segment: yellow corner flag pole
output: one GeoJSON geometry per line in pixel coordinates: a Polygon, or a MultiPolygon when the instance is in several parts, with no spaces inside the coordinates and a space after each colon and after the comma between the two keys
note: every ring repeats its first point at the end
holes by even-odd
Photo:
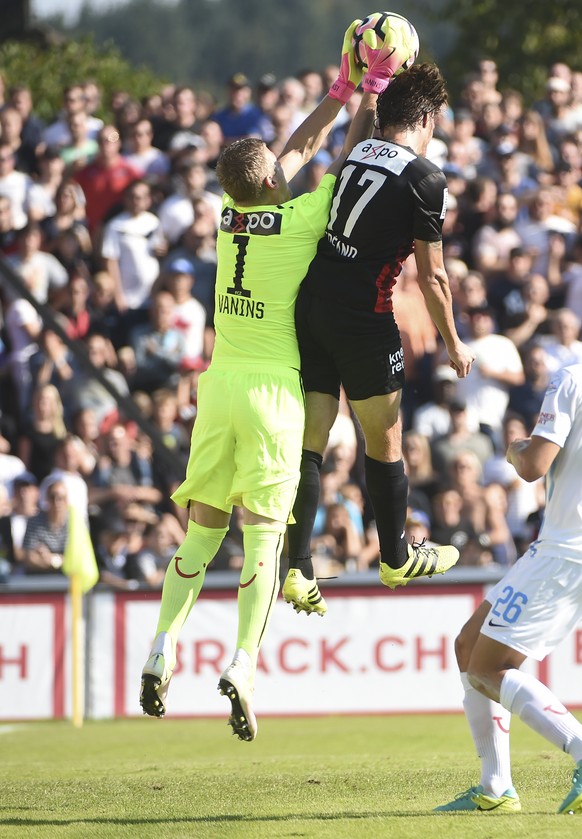
{"type": "Polygon", "coordinates": [[[72,717],[73,725],[79,728],[83,725],[84,711],[84,684],[85,678],[83,616],[83,595],[97,583],[99,574],[89,530],[84,518],[77,508],[69,505],[68,516],[68,532],[63,561],[62,571],[70,578],[70,592],[72,631],[72,717]]]}
{"type": "Polygon", "coordinates": [[[70,578],[70,589],[72,636],[72,668],[71,672],[72,684],[72,722],[75,728],[82,728],[84,717],[84,688],[85,674],[83,650],[84,646],[83,617],[83,596],[79,574],[73,574],[70,578]]]}

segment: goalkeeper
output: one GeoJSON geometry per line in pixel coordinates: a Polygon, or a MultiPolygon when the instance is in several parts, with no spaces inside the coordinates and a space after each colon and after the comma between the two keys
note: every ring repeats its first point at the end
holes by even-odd
{"type": "Polygon", "coordinates": [[[340,75],[328,94],[291,137],[278,160],[261,140],[248,138],[234,142],[222,152],[216,173],[225,194],[218,240],[215,329],[216,341],[210,369],[200,377],[198,409],[185,480],[172,497],[178,505],[190,508],[187,536],[167,567],[155,640],[142,675],[140,702],[145,714],[160,717],[166,712],[166,695],[175,664],[178,635],[201,590],[206,571],[226,533],[234,504],[243,507],[244,560],[238,591],[238,633],[235,656],[220,678],[219,688],[231,701],[230,725],[241,740],[255,739],[258,725],[251,706],[257,655],[279,587],[279,558],[299,479],[304,417],[304,400],[299,370],[300,362],[293,315],[297,292],[327,223],[336,176],[351,146],[371,134],[377,97],[375,92],[365,93],[339,157],[330,167],[316,191],[291,200],[288,181],[314,156],[329,132],[339,112],[361,80],[362,72],[355,64],[351,41],[357,20],[346,30],[340,75]]]}

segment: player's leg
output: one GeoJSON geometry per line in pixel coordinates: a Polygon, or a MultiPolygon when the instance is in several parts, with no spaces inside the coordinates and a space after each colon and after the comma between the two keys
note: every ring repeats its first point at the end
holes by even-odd
{"type": "Polygon", "coordinates": [[[231,488],[235,466],[233,434],[230,425],[230,401],[233,397],[231,384],[222,374],[208,371],[201,378],[199,384],[199,410],[192,435],[190,455],[185,480],[171,497],[179,506],[190,507],[187,535],[168,566],[165,577],[158,624],[150,655],[143,670],[140,700],[144,713],[159,717],[165,715],[168,686],[175,665],[176,649],[179,633],[200,592],[207,567],[215,556],[226,533],[233,505],[226,500],[231,488]]]}
{"type": "Polygon", "coordinates": [[[311,539],[320,497],[320,473],[324,452],[327,445],[330,430],[338,412],[338,400],[330,394],[309,391],[306,395],[306,415],[301,464],[301,474],[293,510],[293,522],[289,524],[287,532],[288,538],[289,569],[283,587],[283,596],[286,601],[292,604],[296,611],[314,612],[323,615],[327,609],[325,601],[321,595],[314,575],[311,557],[311,539]]]}
{"type": "Polygon", "coordinates": [[[330,348],[328,325],[334,318],[321,300],[312,297],[307,288],[302,287],[297,300],[295,318],[297,335],[300,349],[303,384],[306,393],[305,402],[306,411],[300,479],[293,508],[292,519],[288,527],[288,546],[289,568],[283,587],[283,597],[296,611],[315,612],[323,616],[327,610],[326,603],[320,593],[313,569],[311,557],[311,538],[320,496],[320,471],[329,433],[338,412],[340,389],[340,378],[330,348]]]}
{"type": "Polygon", "coordinates": [[[380,577],[383,583],[392,588],[405,584],[414,577],[431,576],[436,573],[443,573],[456,563],[460,553],[451,546],[427,547],[423,545],[409,545],[405,538],[405,525],[408,500],[408,483],[402,458],[400,414],[401,388],[362,400],[349,399],[361,426],[366,440],[365,473],[367,489],[374,512],[380,545],[380,577]]]}
{"type": "Polygon", "coordinates": [[[268,626],[273,607],[279,591],[279,563],[287,523],[267,519],[244,510],[243,531],[244,562],[240,577],[237,600],[238,608],[238,628],[236,650],[232,661],[222,674],[219,683],[219,690],[231,700],[232,711],[229,722],[234,732],[240,739],[250,741],[256,737],[258,726],[252,707],[255,671],[260,647],[268,626]]]}
{"type": "Polygon", "coordinates": [[[257,734],[257,724],[252,708],[255,671],[259,652],[279,589],[279,562],[287,524],[297,489],[304,424],[304,401],[299,375],[293,372],[270,375],[261,372],[238,375],[237,382],[240,392],[234,425],[237,442],[235,454],[236,469],[228,501],[243,506],[243,536],[244,560],[238,591],[238,629],[235,653],[231,663],[220,676],[219,688],[231,701],[230,725],[241,740],[251,741],[257,734]]]}
{"type": "Polygon", "coordinates": [[[573,758],[577,765],[571,790],[557,812],[582,812],[582,725],[564,706],[551,690],[532,675],[518,669],[528,655],[540,661],[573,630],[582,615],[581,584],[578,563],[546,557],[537,557],[533,554],[521,558],[510,570],[503,580],[489,594],[494,605],[485,620],[469,661],[468,678],[473,687],[517,716],[531,728],[573,758]]]}
{"type": "Polygon", "coordinates": [[[519,812],[521,806],[512,784],[509,739],[511,714],[499,703],[495,702],[478,691],[470,684],[467,674],[471,653],[477,641],[483,622],[491,607],[490,603],[485,601],[478,608],[462,629],[455,643],[455,650],[464,692],[463,704],[465,714],[476,751],[481,763],[481,775],[479,784],[461,793],[448,803],[435,808],[436,812],[472,811],[480,809],[519,812]]]}
{"type": "Polygon", "coordinates": [[[179,634],[200,593],[208,566],[215,556],[228,529],[230,514],[197,502],[192,502],[186,537],[168,565],[164,580],[159,618],[154,641],[147,661],[142,672],[140,703],[145,714],[160,717],[166,713],[166,698],[170,681],[176,662],[176,651],[179,634]]]}

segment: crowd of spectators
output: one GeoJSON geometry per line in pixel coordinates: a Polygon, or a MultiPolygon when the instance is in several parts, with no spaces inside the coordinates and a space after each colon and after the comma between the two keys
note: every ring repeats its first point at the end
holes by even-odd
{"type": "MultiPolygon", "coordinates": [[[[222,147],[240,136],[260,136],[277,154],[338,73],[330,66],[279,80],[267,73],[254,86],[242,72],[228,79],[223,102],[190,86],[167,86],[138,102],[129,91],[119,91],[105,103],[94,80],[74,81],[63,92],[62,109],[47,126],[37,117],[27,80],[0,77],[0,255],[28,293],[24,295],[0,273],[0,576],[61,573],[67,505],[76,504],[89,524],[104,583],[117,587],[160,586],[167,561],[183,538],[187,519],[168,499],[183,474],[196,410],[197,381],[212,357],[216,232],[220,221],[221,193],[214,171],[222,147]],[[163,441],[175,469],[152,442],[148,427],[163,441]],[[129,398],[145,422],[123,409],[129,398]]],[[[496,62],[488,57],[464,80],[461,96],[440,114],[428,154],[444,171],[450,184],[443,243],[459,335],[476,351],[476,365],[467,380],[455,379],[415,281],[414,260],[407,260],[394,291],[394,308],[402,336],[408,381],[403,398],[404,456],[410,487],[407,533],[411,540],[457,545],[463,565],[511,564],[537,531],[544,504],[544,486],[523,482],[503,457],[508,442],[532,431],[551,372],[582,357],[582,74],[559,62],[548,68],[544,96],[527,103],[519,91],[499,89],[496,62]]],[[[320,506],[312,539],[316,574],[366,570],[378,563],[378,538],[364,488],[362,438],[344,399],[322,467],[320,506]]],[[[341,144],[359,98],[356,92],[338,120],[325,147],[291,185],[296,192],[313,189],[341,144]]],[[[227,538],[213,568],[239,568],[242,561],[240,515],[235,509],[227,538]]]]}

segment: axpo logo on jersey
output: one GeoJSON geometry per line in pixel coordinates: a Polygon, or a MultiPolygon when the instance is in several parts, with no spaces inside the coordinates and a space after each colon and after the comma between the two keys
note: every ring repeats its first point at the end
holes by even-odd
{"type": "Polygon", "coordinates": [[[269,211],[244,213],[235,211],[233,208],[226,207],[222,212],[220,229],[224,232],[232,234],[243,233],[258,235],[276,235],[281,233],[281,214],[269,211]]]}

